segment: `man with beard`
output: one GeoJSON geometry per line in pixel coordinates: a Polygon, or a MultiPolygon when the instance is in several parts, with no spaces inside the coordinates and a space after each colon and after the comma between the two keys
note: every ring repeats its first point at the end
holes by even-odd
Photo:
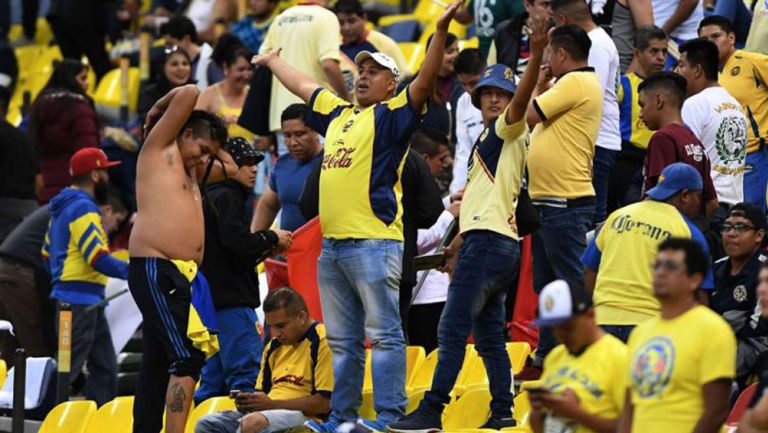
{"type": "Polygon", "coordinates": [[[42,249],[43,258],[50,273],[53,288],[51,297],[56,301],[57,313],[63,304],[71,304],[72,318],[71,380],[75,379],[87,360],[89,374],[86,383],[85,393],[86,399],[95,401],[100,407],[116,396],[117,374],[117,363],[108,324],[104,312],[104,305],[94,308],[89,308],[105,299],[105,286],[109,277],[127,279],[128,273],[128,264],[109,255],[108,239],[98,204],[107,202],[109,176],[106,169],[121,163],[117,161],[109,161],[103,151],[97,148],[86,148],[74,153],[69,162],[69,171],[74,180],[72,186],[64,189],[50,201],[49,207],[51,220],[42,249]]]}

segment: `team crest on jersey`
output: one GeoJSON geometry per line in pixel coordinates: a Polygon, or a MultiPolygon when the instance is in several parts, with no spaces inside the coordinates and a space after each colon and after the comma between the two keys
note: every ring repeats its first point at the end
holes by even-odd
{"type": "Polygon", "coordinates": [[[735,301],[740,303],[746,301],[748,296],[746,287],[743,285],[739,285],[734,289],[733,293],[733,297],[735,301]]]}
{"type": "Polygon", "coordinates": [[[648,398],[659,396],[666,388],[669,383],[674,368],[675,358],[675,349],[671,340],[666,337],[655,337],[647,341],[634,355],[631,366],[631,375],[634,386],[641,398],[648,398]]]}
{"type": "Polygon", "coordinates": [[[747,151],[747,126],[746,121],[743,117],[729,116],[723,119],[716,134],[715,141],[715,149],[724,164],[728,164],[732,162],[740,162],[745,160],[747,151]]]}
{"type": "Polygon", "coordinates": [[[731,76],[737,76],[740,72],[740,66],[736,66],[732,68],[730,72],[731,76]]]}

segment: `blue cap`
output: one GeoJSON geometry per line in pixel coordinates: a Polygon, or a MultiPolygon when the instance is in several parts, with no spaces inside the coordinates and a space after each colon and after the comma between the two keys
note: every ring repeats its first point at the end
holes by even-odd
{"type": "Polygon", "coordinates": [[[480,92],[483,87],[495,87],[513,94],[516,90],[515,77],[514,73],[510,67],[502,64],[496,64],[486,68],[483,73],[481,78],[471,95],[473,105],[479,109],[480,109],[480,92]]]}
{"type": "Polygon", "coordinates": [[[646,192],[646,195],[657,201],[664,201],[683,190],[699,191],[703,189],[703,184],[702,177],[694,167],[686,163],[679,162],[671,164],[664,168],[659,177],[657,185],[646,192]]]}

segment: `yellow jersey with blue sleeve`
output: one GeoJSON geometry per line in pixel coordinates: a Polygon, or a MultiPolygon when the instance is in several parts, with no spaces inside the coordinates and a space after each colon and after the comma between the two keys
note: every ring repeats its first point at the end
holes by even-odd
{"type": "MultiPolygon", "coordinates": [[[[693,239],[708,253],[709,247],[702,233],[672,205],[650,199],[623,207],[613,212],[590,243],[582,256],[582,263],[597,274],[593,297],[597,323],[601,325],[635,325],[659,316],[660,306],[652,291],[652,266],[660,243],[671,237],[693,239]]],[[[714,290],[714,279],[710,268],[701,289],[714,290]]]]}
{"type": "Polygon", "coordinates": [[[754,152],[768,144],[768,56],[761,54],[740,50],[736,50],[726,62],[719,76],[719,84],[729,92],[741,105],[747,118],[748,128],[748,153],[754,152]]]}
{"type": "Polygon", "coordinates": [[[638,87],[644,78],[635,73],[620,76],[620,83],[618,95],[620,116],[620,129],[622,141],[630,142],[632,145],[640,149],[647,149],[650,140],[654,132],[647,127],[640,117],[640,107],[638,101],[638,87]]]}
{"type": "Polygon", "coordinates": [[[567,73],[558,78],[554,86],[534,99],[533,105],[542,120],[535,127],[531,135],[531,144],[528,157],[529,179],[528,190],[532,200],[551,198],[572,199],[595,196],[592,181],[592,162],[602,117],[603,97],[603,90],[593,67],[585,67],[567,73]]]}
{"type": "MultiPolygon", "coordinates": [[[[614,336],[605,334],[579,354],[570,354],[564,345],[559,345],[550,352],[544,361],[542,376],[543,387],[555,395],[571,388],[579,399],[579,405],[584,411],[604,419],[617,419],[623,409],[627,386],[626,373],[629,359],[626,345],[614,336]]],[[[544,431],[554,431],[566,433],[594,433],[591,429],[548,413],[544,420],[544,431]]]]}
{"type": "Polygon", "coordinates": [[[298,343],[294,345],[283,345],[276,339],[272,339],[265,348],[260,370],[255,389],[265,392],[272,400],[289,400],[319,394],[329,397],[333,390],[334,379],[333,372],[332,354],[327,342],[325,326],[318,322],[314,322],[309,328],[298,343]]]}
{"type": "Polygon", "coordinates": [[[529,134],[527,124],[524,117],[513,124],[506,124],[506,109],[490,127],[486,128],[481,134],[473,148],[468,170],[468,179],[462,204],[460,217],[462,234],[473,230],[489,230],[519,240],[518,236],[515,213],[526,161],[529,134]]]}
{"type": "Polygon", "coordinates": [[[634,412],[632,422],[632,432],[672,432],[681,433],[692,432],[704,409],[702,387],[711,382],[722,379],[730,381],[735,377],[736,339],[729,325],[718,314],[703,306],[697,306],[677,317],[669,320],[654,318],[636,327],[630,336],[628,343],[630,361],[629,372],[629,384],[634,412]]]}
{"type": "Polygon", "coordinates": [[[390,239],[402,241],[401,174],[411,135],[420,124],[421,114],[409,104],[408,87],[389,100],[365,108],[351,104],[325,89],[319,87],[313,94],[310,101],[310,111],[306,118],[307,124],[326,138],[319,185],[319,215],[323,237],[333,239],[390,239]]]}
{"type": "Polygon", "coordinates": [[[110,256],[107,234],[104,228],[99,208],[92,195],[78,188],[66,188],[51,200],[49,207],[51,217],[41,253],[51,274],[52,288],[51,297],[60,301],[80,305],[92,305],[104,299],[104,290],[109,277],[127,279],[128,269],[127,263],[110,256]]]}

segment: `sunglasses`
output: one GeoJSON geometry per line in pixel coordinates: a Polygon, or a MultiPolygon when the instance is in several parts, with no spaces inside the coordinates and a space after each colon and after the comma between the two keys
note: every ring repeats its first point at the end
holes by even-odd
{"type": "Polygon", "coordinates": [[[682,269],[683,265],[682,263],[671,260],[656,260],[652,266],[654,270],[658,270],[662,268],[666,271],[674,272],[682,269]]]}
{"type": "Polygon", "coordinates": [[[755,227],[748,225],[744,223],[726,223],[728,222],[722,224],[721,230],[721,234],[725,234],[731,231],[731,230],[735,230],[737,233],[742,234],[750,230],[755,230],[755,227]]]}

